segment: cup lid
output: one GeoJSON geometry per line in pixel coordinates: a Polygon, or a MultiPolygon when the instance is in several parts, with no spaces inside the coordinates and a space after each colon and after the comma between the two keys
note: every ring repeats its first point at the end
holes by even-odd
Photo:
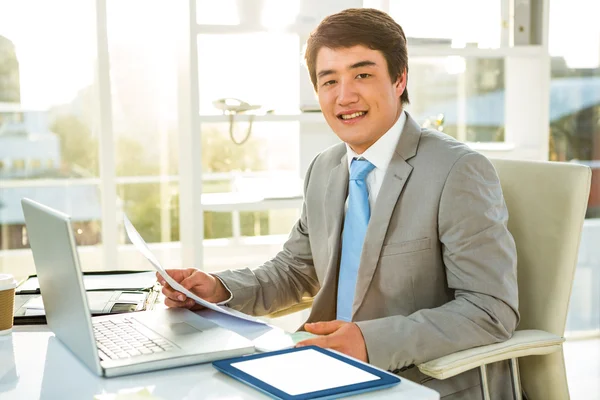
{"type": "Polygon", "coordinates": [[[12,275],[8,274],[0,274],[0,291],[15,288],[16,286],[16,281],[12,275]]]}

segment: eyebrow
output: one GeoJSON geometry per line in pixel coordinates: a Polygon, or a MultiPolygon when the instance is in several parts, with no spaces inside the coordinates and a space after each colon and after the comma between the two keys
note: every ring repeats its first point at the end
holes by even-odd
{"type": "MultiPolygon", "coordinates": [[[[365,61],[360,61],[351,65],[347,68],[349,70],[364,67],[376,66],[377,65],[375,62],[368,60],[363,60],[365,61]]],[[[335,73],[335,70],[330,69],[328,70],[322,70],[318,72],[317,77],[319,78],[335,73]]]]}

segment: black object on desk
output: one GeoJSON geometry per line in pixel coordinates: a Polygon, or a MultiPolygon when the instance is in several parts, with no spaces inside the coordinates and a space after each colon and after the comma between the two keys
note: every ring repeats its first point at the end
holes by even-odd
{"type": "MultiPolygon", "coordinates": [[[[83,272],[83,279],[92,316],[147,310],[152,309],[160,293],[161,286],[156,282],[154,271],[105,271],[83,272]]],[[[45,324],[46,320],[39,284],[36,275],[31,275],[21,282],[17,287],[15,292],[14,325],[35,324],[45,324]]]]}

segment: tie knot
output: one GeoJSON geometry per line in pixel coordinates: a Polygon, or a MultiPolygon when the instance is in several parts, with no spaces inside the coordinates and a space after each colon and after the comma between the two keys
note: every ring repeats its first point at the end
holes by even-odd
{"type": "Polygon", "coordinates": [[[351,164],[350,173],[350,180],[365,180],[366,176],[376,167],[366,159],[353,159],[351,164]]]}

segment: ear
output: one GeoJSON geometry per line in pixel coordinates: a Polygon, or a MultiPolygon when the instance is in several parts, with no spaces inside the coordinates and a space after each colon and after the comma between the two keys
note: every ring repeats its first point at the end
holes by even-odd
{"type": "Polygon", "coordinates": [[[398,77],[395,83],[394,84],[395,91],[398,98],[403,94],[406,88],[407,80],[407,73],[406,68],[398,77]]]}

